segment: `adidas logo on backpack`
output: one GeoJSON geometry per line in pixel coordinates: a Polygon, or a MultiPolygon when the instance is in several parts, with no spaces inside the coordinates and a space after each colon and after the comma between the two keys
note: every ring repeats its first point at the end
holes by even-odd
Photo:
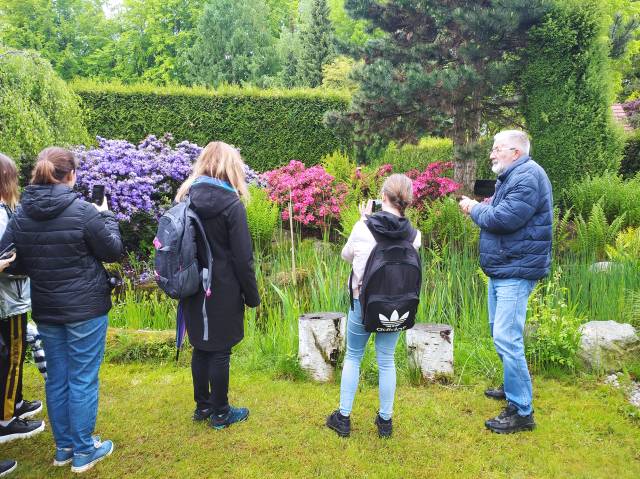
{"type": "MultiPolygon", "coordinates": [[[[360,300],[362,311],[363,323],[367,332],[389,332],[409,329],[414,327],[421,286],[422,273],[420,256],[413,245],[417,232],[414,228],[407,239],[392,239],[377,233],[366,220],[365,223],[375,238],[376,244],[372,250],[366,264],[360,291],[360,300]]],[[[349,281],[349,290],[352,291],[352,274],[349,281]]]]}

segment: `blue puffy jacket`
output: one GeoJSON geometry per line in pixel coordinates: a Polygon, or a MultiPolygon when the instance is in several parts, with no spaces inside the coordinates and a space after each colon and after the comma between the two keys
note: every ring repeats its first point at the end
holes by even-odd
{"type": "Polygon", "coordinates": [[[481,203],[473,207],[470,218],[481,228],[480,243],[480,263],[483,270],[490,278],[519,278],[535,280],[545,277],[549,273],[551,260],[553,205],[551,184],[543,168],[528,156],[520,158],[498,177],[495,193],[490,204],[481,203]]]}

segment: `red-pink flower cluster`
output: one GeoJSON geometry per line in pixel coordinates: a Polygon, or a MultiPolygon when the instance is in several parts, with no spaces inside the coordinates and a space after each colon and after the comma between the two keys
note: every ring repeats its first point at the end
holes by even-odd
{"type": "Polygon", "coordinates": [[[282,217],[283,221],[289,219],[288,205],[291,197],[293,213],[293,220],[305,225],[324,226],[340,216],[340,209],[344,201],[347,191],[346,185],[339,183],[319,165],[306,168],[301,161],[292,160],[289,164],[277,169],[263,173],[262,177],[267,183],[267,189],[270,199],[283,206],[282,217]]]}
{"type": "Polygon", "coordinates": [[[453,165],[451,162],[435,162],[428,165],[425,171],[421,172],[418,170],[412,170],[406,173],[413,181],[413,193],[414,197],[413,206],[419,209],[423,207],[426,201],[431,201],[444,196],[459,189],[462,186],[449,178],[443,176],[447,171],[452,169],[453,165]]]}

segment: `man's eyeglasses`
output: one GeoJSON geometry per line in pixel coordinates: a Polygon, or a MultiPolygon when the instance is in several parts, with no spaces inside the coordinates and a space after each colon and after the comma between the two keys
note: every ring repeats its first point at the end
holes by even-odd
{"type": "Polygon", "coordinates": [[[509,148],[495,147],[491,149],[491,152],[499,152],[507,150],[517,150],[517,148],[509,148]]]}

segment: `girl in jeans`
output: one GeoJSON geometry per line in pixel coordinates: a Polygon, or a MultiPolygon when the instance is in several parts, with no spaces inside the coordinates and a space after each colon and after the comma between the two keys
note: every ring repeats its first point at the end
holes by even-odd
{"type": "MultiPolygon", "coordinates": [[[[384,182],[381,193],[382,199],[382,211],[370,216],[372,208],[372,200],[361,211],[363,217],[354,227],[342,252],[342,258],[352,264],[353,274],[353,308],[349,311],[347,325],[347,350],[344,362],[341,383],[339,409],[335,411],[327,418],[326,425],[335,431],[339,436],[346,437],[350,434],[350,415],[359,380],[360,366],[370,334],[364,329],[359,299],[359,290],[368,258],[376,242],[373,235],[364,222],[366,218],[378,234],[394,238],[409,238],[413,230],[409,222],[404,216],[405,209],[412,201],[412,181],[405,175],[393,174],[384,182]]],[[[379,394],[380,406],[375,422],[380,437],[390,437],[392,433],[392,416],[396,382],[396,373],[394,355],[400,332],[376,332],[375,341],[376,356],[379,372],[379,394]]],[[[417,250],[421,242],[421,236],[417,231],[413,244],[417,250]]]]}
{"type": "Polygon", "coordinates": [[[76,180],[77,161],[71,151],[51,146],[40,153],[32,174],[31,184],[25,188],[20,206],[12,217],[0,244],[0,248],[14,242],[17,249],[16,269],[29,276],[31,283],[32,317],[39,329],[47,359],[46,397],[48,413],[56,445],[54,465],[61,466],[71,463],[73,472],[84,472],[113,451],[113,442],[101,442],[93,435],[98,407],[98,373],[103,358],[107,326],[107,314],[111,307],[109,277],[101,262],[115,262],[121,257],[123,249],[117,222],[105,203],[97,205],[81,200],[72,190],[76,180]]]}
{"type": "MultiPolygon", "coordinates": [[[[24,276],[9,274],[0,272],[0,439],[0,444],[22,438],[30,437],[44,430],[44,422],[40,420],[27,420],[42,410],[42,403],[38,401],[29,401],[23,398],[22,392],[23,378],[23,367],[27,342],[27,314],[31,307],[29,279],[24,276]]],[[[18,204],[19,194],[18,171],[13,161],[7,156],[0,154],[0,236],[1,238],[18,204]]]]}
{"type": "Polygon", "coordinates": [[[193,414],[194,421],[207,421],[215,429],[222,429],[248,418],[249,412],[247,408],[230,406],[228,399],[229,373],[231,348],[243,339],[244,306],[257,307],[260,302],[253,265],[252,244],[247,222],[246,210],[241,199],[248,196],[242,159],[238,150],[224,142],[211,142],[204,149],[194,165],[193,172],[178,191],[176,201],[182,201],[189,197],[191,207],[201,219],[207,238],[198,238],[198,253],[200,265],[207,264],[204,241],[209,242],[213,258],[212,284],[210,291],[205,292],[203,287],[197,294],[181,301],[190,342],[193,346],[192,371],[196,408],[193,414]],[[208,333],[204,335],[204,322],[203,305],[205,301],[208,333]]]}

